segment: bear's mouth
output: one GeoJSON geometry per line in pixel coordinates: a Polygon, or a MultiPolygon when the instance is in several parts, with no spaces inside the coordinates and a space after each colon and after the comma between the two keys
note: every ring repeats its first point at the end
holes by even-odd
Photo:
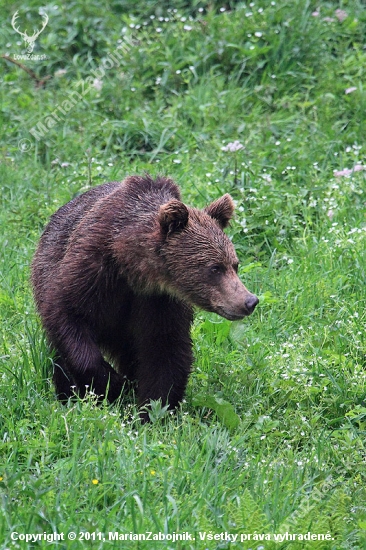
{"type": "Polygon", "coordinates": [[[243,311],[239,313],[236,313],[231,311],[227,311],[224,307],[219,306],[213,311],[219,315],[231,321],[233,321],[240,320],[249,315],[250,315],[250,311],[243,311]]]}

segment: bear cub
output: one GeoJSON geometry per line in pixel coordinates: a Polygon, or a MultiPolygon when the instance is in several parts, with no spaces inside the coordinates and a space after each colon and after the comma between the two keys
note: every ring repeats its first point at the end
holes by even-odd
{"type": "MultiPolygon", "coordinates": [[[[126,381],[137,381],[137,397],[140,406],[157,399],[174,409],[182,400],[193,361],[190,333],[194,305],[230,320],[237,320],[251,314],[259,299],[247,290],[237,276],[238,261],[233,245],[223,231],[233,215],[234,207],[232,198],[227,193],[202,210],[186,206],[181,200],[179,188],[171,179],[162,177],[153,179],[148,175],[127,177],[123,182],[113,182],[98,186],[77,197],[59,209],[51,218],[42,236],[32,264],[32,282],[37,307],[50,344],[56,351],[53,378],[58,398],[64,401],[76,393],[82,397],[89,386],[99,396],[106,396],[111,403],[119,397],[126,381]]],[[[149,420],[145,412],[142,420],[149,420]]]]}

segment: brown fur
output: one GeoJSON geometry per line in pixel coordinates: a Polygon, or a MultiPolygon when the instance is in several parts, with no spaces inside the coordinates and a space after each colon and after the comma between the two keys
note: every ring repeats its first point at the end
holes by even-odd
{"type": "Polygon", "coordinates": [[[59,399],[66,399],[73,394],[73,389],[81,395],[85,395],[85,386],[93,388],[97,395],[106,395],[111,402],[120,395],[125,380],[137,380],[139,405],[160,398],[173,409],[182,399],[193,360],[190,333],[194,305],[232,320],[241,318],[253,311],[258,301],[241,283],[236,273],[238,262],[233,245],[223,232],[233,214],[234,206],[230,195],[224,195],[203,210],[188,207],[181,202],[179,189],[171,179],[132,176],[121,182],[113,182],[97,187],[72,200],[53,215],[41,238],[32,266],[32,281],[37,306],[50,343],[56,350],[54,381],[59,399]]]}

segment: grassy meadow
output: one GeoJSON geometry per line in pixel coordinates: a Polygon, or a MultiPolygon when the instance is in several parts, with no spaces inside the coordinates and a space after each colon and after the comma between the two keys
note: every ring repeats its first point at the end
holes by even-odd
{"type": "Polygon", "coordinates": [[[0,343],[0,549],[24,548],[116,548],[196,550],[284,550],[366,550],[366,314],[366,218],[365,214],[366,162],[366,10],[362,0],[190,1],[73,0],[42,5],[35,0],[26,3],[0,1],[3,16],[0,31],[0,343]],[[236,217],[228,231],[241,261],[239,273],[246,286],[261,298],[253,316],[235,323],[198,310],[193,328],[195,363],[184,402],[176,415],[169,415],[159,403],[153,403],[150,425],[140,426],[133,396],[122,399],[121,406],[96,405],[92,395],[64,406],[57,402],[51,382],[52,357],[35,310],[29,280],[31,259],[44,225],[57,208],[91,186],[143,172],[169,175],[179,183],[185,203],[201,207],[228,191],[236,202],[236,217]],[[44,12],[49,22],[34,44],[33,59],[22,59],[27,46],[10,24],[17,9],[19,30],[40,28],[44,12]],[[234,152],[227,146],[237,140],[243,146],[234,152]],[[63,534],[63,540],[52,540],[52,533],[63,534]],[[129,538],[116,540],[115,532],[129,538]]]}

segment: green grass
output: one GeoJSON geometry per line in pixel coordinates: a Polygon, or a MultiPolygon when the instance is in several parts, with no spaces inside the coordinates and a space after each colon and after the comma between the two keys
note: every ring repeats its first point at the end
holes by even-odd
{"type": "MultiPolygon", "coordinates": [[[[48,55],[44,61],[21,61],[47,84],[36,87],[36,79],[3,57],[1,62],[0,159],[0,341],[0,548],[116,548],[208,550],[242,548],[246,550],[300,549],[366,549],[366,380],[365,343],[366,261],[365,174],[361,171],[339,178],[333,172],[366,164],[365,145],[366,12],[360,0],[317,2],[212,2],[116,2],[108,0],[45,6],[50,22],[36,42],[34,53],[48,55]],[[40,233],[52,212],[91,185],[146,171],[171,175],[180,185],[186,202],[200,207],[228,191],[237,203],[236,218],[229,231],[241,261],[240,274],[247,287],[260,296],[260,304],[251,318],[237,324],[198,311],[192,331],[196,358],[185,401],[173,417],[155,402],[150,426],[140,426],[133,397],[124,399],[120,407],[96,406],[91,396],[65,407],[56,401],[50,380],[52,361],[33,303],[29,281],[29,267],[40,233]],[[194,541],[120,541],[86,540],[33,543],[11,539],[11,533],[105,533],[188,533],[194,541]],[[83,93],[83,97],[38,140],[29,131],[50,118],[73,92],[83,93]],[[122,43],[120,64],[105,70],[100,90],[87,80],[116,50],[122,43]],[[273,534],[328,534],[332,540],[275,542],[273,534]],[[245,147],[234,156],[221,148],[236,139],[245,147]],[[224,532],[239,536],[235,543],[219,539],[224,532]],[[348,17],[339,22],[334,10],[343,9],[348,17]],[[272,540],[260,540],[259,534],[272,534],[272,540]]],[[[31,0],[26,5],[2,6],[4,22],[0,31],[0,54],[13,57],[24,52],[24,44],[9,24],[14,11],[19,8],[19,26],[39,27],[38,3],[31,0]]]]}

